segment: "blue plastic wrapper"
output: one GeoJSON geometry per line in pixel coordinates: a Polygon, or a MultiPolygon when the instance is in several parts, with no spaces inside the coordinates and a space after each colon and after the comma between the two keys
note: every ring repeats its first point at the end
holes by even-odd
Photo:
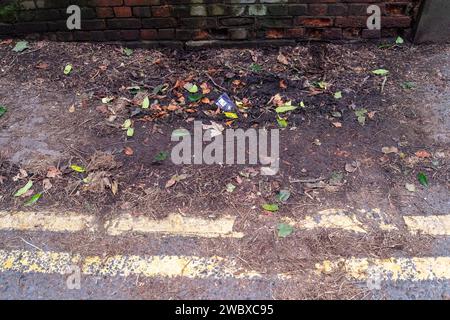
{"type": "Polygon", "coordinates": [[[217,100],[215,103],[219,108],[226,112],[228,112],[233,110],[237,107],[236,106],[229,96],[225,93],[223,93],[217,100]]]}

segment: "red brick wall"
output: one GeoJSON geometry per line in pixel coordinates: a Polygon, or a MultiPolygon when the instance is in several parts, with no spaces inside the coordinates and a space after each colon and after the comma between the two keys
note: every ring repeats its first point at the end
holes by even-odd
{"type": "Polygon", "coordinates": [[[269,39],[320,40],[352,39],[389,37],[409,32],[413,24],[420,0],[254,0],[95,0],[21,0],[22,8],[14,14],[14,18],[0,23],[0,36],[23,35],[29,33],[40,33],[57,40],[96,41],[149,41],[163,43],[181,43],[192,40],[215,41],[261,41],[269,39]],[[65,11],[69,4],[78,4],[82,9],[82,29],[78,31],[67,31],[66,20],[68,16],[65,11]],[[378,4],[382,11],[381,31],[370,31],[366,29],[367,7],[372,4],[378,4]]]}

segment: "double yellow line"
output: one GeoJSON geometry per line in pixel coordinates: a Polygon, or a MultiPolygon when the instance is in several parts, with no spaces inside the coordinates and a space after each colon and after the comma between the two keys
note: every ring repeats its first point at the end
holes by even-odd
{"type": "MultiPolygon", "coordinates": [[[[275,277],[279,279],[289,279],[293,277],[285,274],[263,274],[240,267],[235,259],[216,256],[210,257],[186,256],[154,256],[116,255],[107,257],[99,256],[83,256],[66,252],[14,250],[0,249],[0,272],[8,272],[52,274],[65,274],[74,265],[79,267],[82,274],[87,275],[120,276],[140,275],[146,277],[228,278],[260,278],[275,277]]],[[[208,238],[220,237],[243,238],[245,233],[234,231],[235,218],[228,216],[213,220],[173,214],[162,220],[156,220],[145,217],[119,216],[106,221],[100,222],[93,216],[75,213],[58,214],[53,212],[12,212],[0,211],[0,230],[52,232],[66,233],[87,232],[104,232],[111,236],[118,236],[133,232],[148,234],[154,233],[175,236],[204,237],[208,238]]],[[[321,275],[343,271],[350,279],[363,280],[369,279],[375,275],[379,278],[393,281],[404,280],[418,281],[423,280],[450,280],[450,257],[414,257],[408,258],[373,259],[367,258],[354,258],[320,262],[309,273],[321,275]]],[[[358,219],[358,215],[337,209],[328,209],[300,220],[283,219],[302,230],[322,228],[328,228],[360,233],[367,233],[368,227],[358,219]]],[[[450,215],[440,216],[403,216],[406,231],[412,234],[423,234],[437,236],[450,236],[450,215]]],[[[399,227],[388,223],[382,219],[377,223],[381,230],[399,230],[399,227]]],[[[371,211],[358,213],[376,214],[379,216],[378,208],[371,211]]]]}

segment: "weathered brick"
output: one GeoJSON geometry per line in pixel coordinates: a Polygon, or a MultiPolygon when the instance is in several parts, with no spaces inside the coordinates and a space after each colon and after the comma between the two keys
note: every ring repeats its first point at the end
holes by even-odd
{"type": "Polygon", "coordinates": [[[167,6],[155,6],[151,8],[152,12],[152,16],[157,17],[170,17],[171,15],[171,7],[166,5],[167,6]]]}
{"type": "Polygon", "coordinates": [[[96,9],[96,13],[98,18],[110,18],[114,17],[114,12],[112,8],[110,7],[97,7],[96,9]]]}
{"type": "Polygon", "coordinates": [[[247,26],[254,25],[255,21],[254,18],[223,18],[219,20],[221,25],[226,26],[247,26]]]}
{"type": "Polygon", "coordinates": [[[248,35],[248,30],[244,28],[239,28],[233,29],[233,28],[228,30],[229,36],[230,39],[235,40],[242,40],[247,39],[248,35]]]}
{"type": "Polygon", "coordinates": [[[131,7],[123,6],[121,7],[114,7],[113,9],[115,16],[119,18],[126,17],[132,17],[132,12],[131,7]]]}
{"type": "Polygon", "coordinates": [[[293,5],[289,5],[288,8],[288,13],[289,15],[298,16],[302,16],[306,14],[307,10],[307,5],[303,4],[295,4],[293,5]]]}
{"type": "Polygon", "coordinates": [[[171,18],[150,18],[148,19],[142,19],[142,27],[145,28],[172,28],[177,26],[177,23],[175,19],[171,18]]]}
{"type": "Polygon", "coordinates": [[[295,24],[310,27],[328,27],[333,25],[333,19],[328,17],[324,17],[320,18],[316,17],[299,17],[295,19],[295,24]]]}
{"type": "Polygon", "coordinates": [[[150,7],[133,7],[133,16],[138,17],[151,17],[151,11],[150,7]]]}
{"type": "Polygon", "coordinates": [[[214,18],[206,18],[194,17],[192,18],[182,18],[178,21],[180,21],[180,26],[183,27],[188,28],[203,29],[216,28],[217,26],[217,20],[214,18]]]}
{"type": "Polygon", "coordinates": [[[367,23],[367,17],[337,17],[335,20],[335,26],[340,27],[351,27],[355,28],[357,27],[361,28],[365,28],[367,23]]]}
{"type": "Polygon", "coordinates": [[[129,41],[138,40],[140,36],[140,34],[139,30],[121,30],[120,32],[120,36],[121,40],[129,41]]]}
{"type": "Polygon", "coordinates": [[[362,31],[362,37],[366,39],[373,39],[380,38],[381,36],[381,30],[373,30],[365,29],[363,30],[362,31]]]}
{"type": "Polygon", "coordinates": [[[165,40],[175,39],[175,29],[159,29],[158,32],[158,39],[165,40]]]}
{"type": "Polygon", "coordinates": [[[312,16],[323,16],[327,14],[328,10],[328,6],[325,4],[309,4],[308,7],[308,14],[312,16]]]}
{"type": "Polygon", "coordinates": [[[19,34],[36,33],[46,34],[47,39],[69,38],[79,41],[111,41],[122,40],[134,42],[141,40],[148,44],[174,42],[179,46],[182,41],[189,42],[193,40],[203,43],[226,40],[242,40],[249,43],[255,39],[272,39],[272,41],[294,41],[289,39],[323,39],[327,40],[390,37],[400,34],[411,33],[417,12],[419,0],[166,0],[20,0],[24,7],[10,17],[0,17],[0,37],[15,33],[19,34]],[[78,4],[82,10],[82,30],[68,32],[66,27],[67,7],[72,4],[78,4]],[[367,30],[368,6],[374,4],[379,5],[382,13],[381,30],[375,31],[367,30]]]}
{"type": "Polygon", "coordinates": [[[140,37],[145,40],[152,40],[157,39],[158,35],[158,33],[156,29],[141,29],[140,32],[140,37]]]}
{"type": "Polygon", "coordinates": [[[160,4],[160,0],[124,0],[124,4],[128,6],[145,6],[158,5],[160,4]]]}
{"type": "Polygon", "coordinates": [[[114,29],[139,29],[141,26],[141,20],[137,19],[130,18],[124,19],[114,18],[116,19],[107,20],[107,24],[109,28],[114,29]]]}
{"type": "Polygon", "coordinates": [[[257,20],[257,25],[262,27],[265,28],[267,27],[272,28],[291,27],[293,25],[292,22],[292,18],[286,17],[288,18],[277,18],[273,17],[275,18],[261,18],[257,20]]]}

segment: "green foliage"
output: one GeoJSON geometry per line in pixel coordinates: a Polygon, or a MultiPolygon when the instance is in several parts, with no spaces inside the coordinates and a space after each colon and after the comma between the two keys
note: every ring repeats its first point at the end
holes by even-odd
{"type": "Polygon", "coordinates": [[[14,0],[12,1],[6,1],[2,3],[0,3],[0,22],[12,22],[16,20],[16,15],[20,8],[18,1],[14,0]]]}

